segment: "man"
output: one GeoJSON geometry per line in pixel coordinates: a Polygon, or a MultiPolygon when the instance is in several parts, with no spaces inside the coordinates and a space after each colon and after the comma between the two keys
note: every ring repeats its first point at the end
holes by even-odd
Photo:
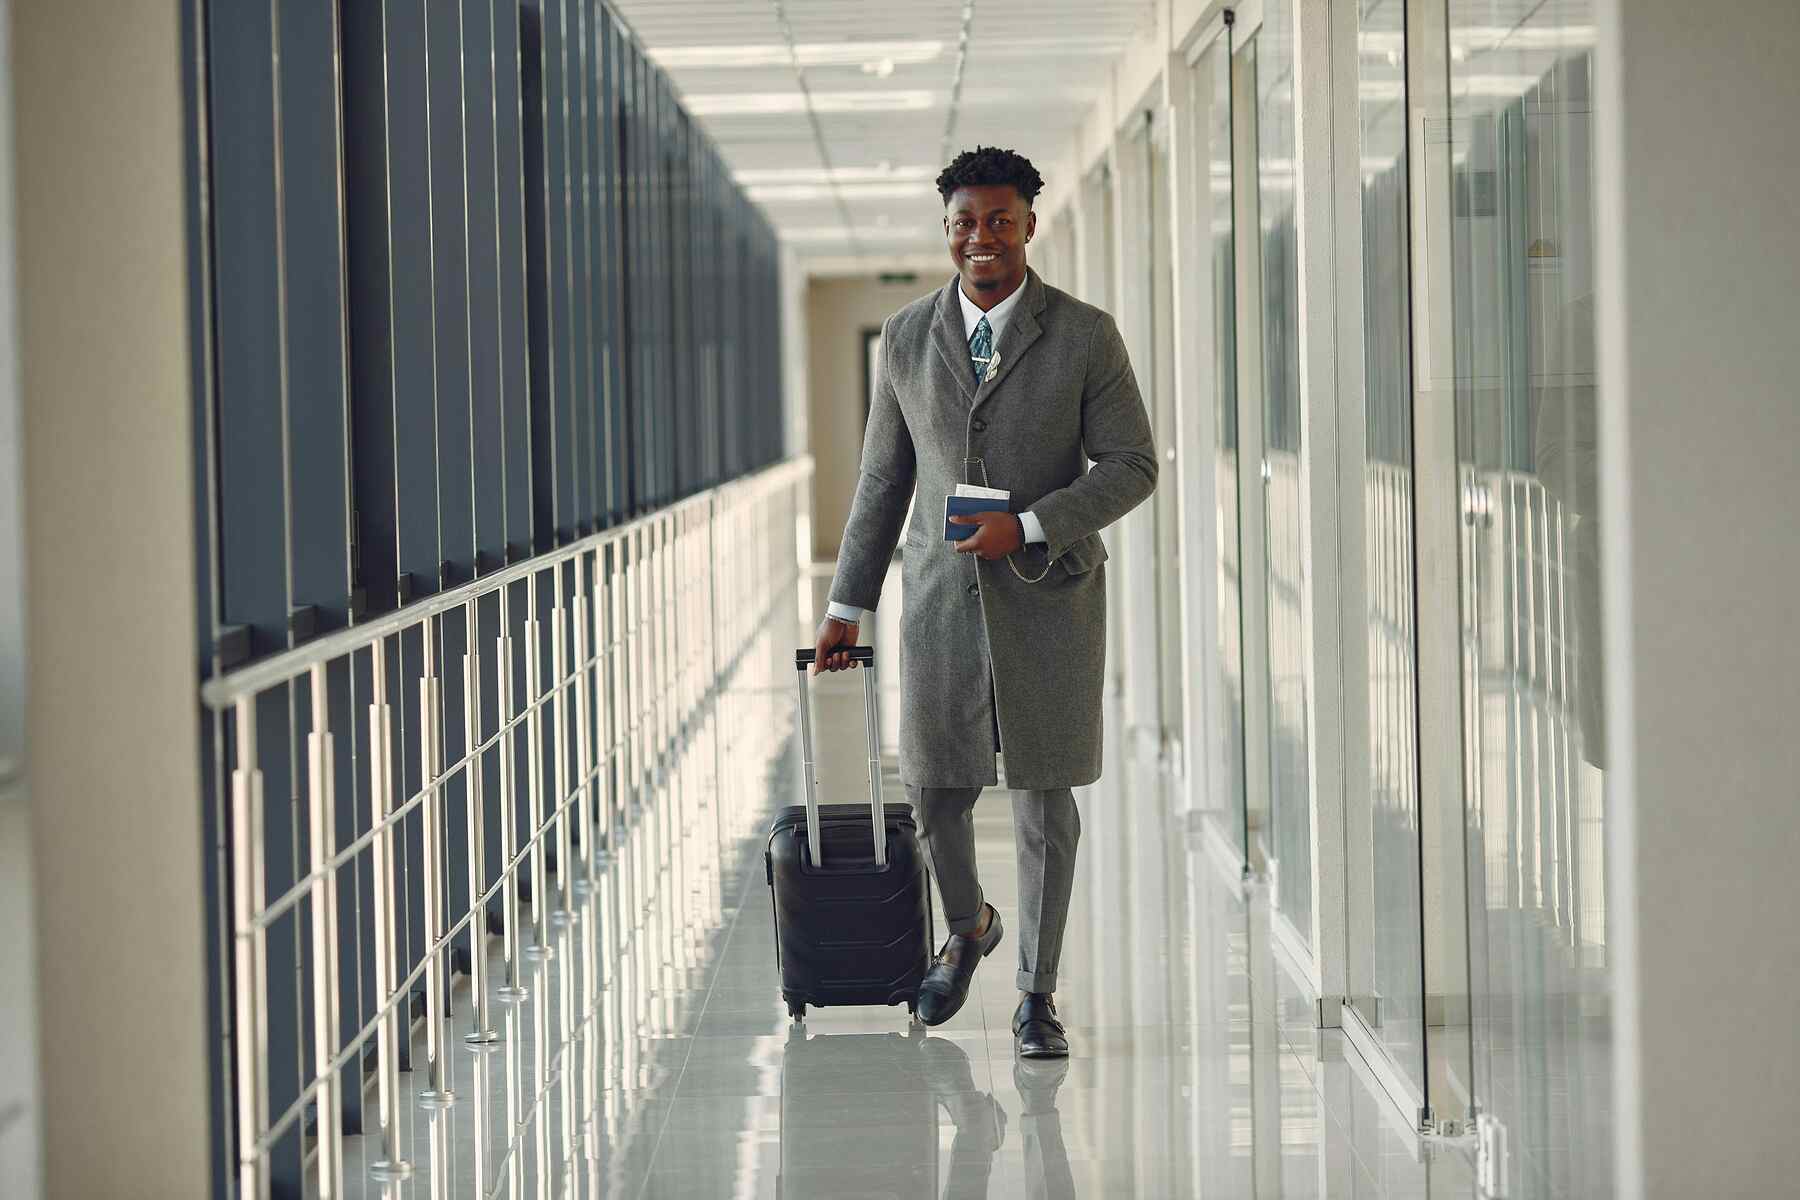
{"type": "Polygon", "coordinates": [[[1094,782],[1100,772],[1106,613],[1101,530],[1149,497],[1158,472],[1149,422],[1121,337],[1109,315],[1043,283],[1025,264],[1041,177],[1028,160],[1008,150],[981,148],[959,155],[937,178],[955,279],[887,319],[856,492],[816,648],[815,671],[846,669],[864,611],[875,607],[916,486],[918,496],[903,558],[901,772],[951,931],[919,988],[918,1015],[928,1026],[944,1023],[964,1005],[976,966],[1003,938],[999,914],[985,901],[976,870],[972,807],[983,787],[997,784],[997,751],[1013,798],[1021,919],[1014,1034],[1021,1058],[1066,1058],[1069,1046],[1053,1000],[1080,827],[1072,788],[1094,782]],[[976,528],[964,540],[945,543],[941,504],[961,482],[1009,489],[1008,511],[954,518],[976,528]]]}

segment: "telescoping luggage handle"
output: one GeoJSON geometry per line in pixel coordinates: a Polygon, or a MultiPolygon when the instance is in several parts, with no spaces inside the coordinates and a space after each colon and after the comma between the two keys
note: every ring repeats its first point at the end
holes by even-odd
{"type": "MultiPolygon", "coordinates": [[[[865,716],[874,856],[877,867],[886,867],[887,854],[879,740],[878,701],[873,646],[848,647],[851,662],[861,666],[864,679],[865,716]]],[[[817,802],[807,669],[814,661],[815,650],[797,649],[795,657],[797,672],[809,858],[814,868],[822,866],[820,854],[821,839],[819,810],[817,802]]]]}

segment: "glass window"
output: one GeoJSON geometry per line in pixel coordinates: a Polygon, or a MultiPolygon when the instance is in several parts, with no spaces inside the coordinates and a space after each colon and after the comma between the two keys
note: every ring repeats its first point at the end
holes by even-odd
{"type": "Polygon", "coordinates": [[[1449,7],[1448,52],[1453,121],[1452,174],[1459,466],[1461,474],[1465,773],[1471,943],[1473,1076],[1476,1103],[1507,1127],[1513,1196],[1602,1195],[1610,1192],[1609,1061],[1603,786],[1606,764],[1599,617],[1591,105],[1593,6],[1581,0],[1550,5],[1486,0],[1449,7]]]}
{"type": "Polygon", "coordinates": [[[1417,656],[1410,292],[1408,109],[1404,3],[1400,0],[1364,0],[1357,30],[1364,439],[1362,476],[1363,586],[1360,598],[1367,666],[1367,697],[1345,696],[1347,705],[1367,701],[1366,801],[1368,816],[1349,825],[1365,843],[1352,846],[1348,932],[1350,1001],[1423,1101],[1426,1097],[1425,982],[1422,954],[1421,841],[1417,723],[1417,656]]]}
{"type": "Polygon", "coordinates": [[[1298,934],[1310,943],[1312,920],[1312,860],[1308,754],[1303,492],[1301,478],[1302,420],[1299,391],[1294,118],[1294,33],[1287,5],[1271,5],[1249,51],[1254,54],[1260,250],[1263,441],[1262,469],[1265,483],[1266,601],[1268,616],[1268,720],[1271,811],[1278,908],[1298,934]]]}
{"type": "Polygon", "coordinates": [[[1211,330],[1200,331],[1212,344],[1212,427],[1209,434],[1214,462],[1213,517],[1217,542],[1214,668],[1218,674],[1207,686],[1216,696],[1206,734],[1212,815],[1223,822],[1230,842],[1247,863],[1245,748],[1238,436],[1231,61],[1227,37],[1220,37],[1201,55],[1187,76],[1198,141],[1194,155],[1199,170],[1191,179],[1196,194],[1198,226],[1206,231],[1205,250],[1210,264],[1211,330]]]}

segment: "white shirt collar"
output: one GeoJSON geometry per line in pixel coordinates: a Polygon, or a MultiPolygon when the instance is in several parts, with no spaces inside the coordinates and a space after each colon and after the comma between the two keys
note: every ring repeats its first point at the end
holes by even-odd
{"type": "Polygon", "coordinates": [[[981,318],[985,315],[989,322],[995,345],[998,346],[1001,335],[1016,306],[1026,289],[1028,279],[1024,281],[1006,298],[985,313],[971,301],[965,293],[959,277],[955,283],[956,292],[960,302],[965,325],[965,342],[971,337],[981,318]]]}

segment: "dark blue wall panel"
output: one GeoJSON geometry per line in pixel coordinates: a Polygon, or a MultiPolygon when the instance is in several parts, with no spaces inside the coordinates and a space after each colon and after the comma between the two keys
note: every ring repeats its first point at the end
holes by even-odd
{"type": "MultiPolygon", "coordinates": [[[[203,628],[220,670],[380,613],[774,461],[781,447],[777,258],[773,232],[732,182],[729,168],[618,18],[597,0],[372,0],[368,3],[244,5],[188,0],[195,138],[192,171],[198,512],[205,526],[203,628]]],[[[304,762],[291,760],[311,726],[308,683],[268,692],[255,707],[265,793],[267,894],[278,895],[306,868],[304,762]]],[[[464,613],[439,617],[432,663],[416,631],[381,646],[396,731],[394,797],[402,804],[421,787],[419,680],[428,667],[445,681],[445,756],[463,753],[464,613]]],[[[372,655],[330,667],[326,701],[337,747],[335,835],[342,846],[371,821],[366,738],[372,655]]],[[[372,884],[365,856],[342,873],[340,1026],[357,1029],[374,1010],[372,884]]],[[[280,985],[269,993],[271,1103],[277,1113],[298,1090],[311,993],[280,985]]],[[[522,700],[524,586],[509,596],[510,629],[502,629],[498,596],[481,602],[475,645],[489,669],[479,728],[497,729],[502,705],[491,675],[496,638],[515,639],[514,691],[522,700]]],[[[409,962],[423,946],[422,838],[416,813],[401,826],[400,956],[409,962]]],[[[463,775],[446,789],[446,887],[453,912],[468,900],[463,775]]],[[[208,836],[225,840],[224,776],[235,740],[228,719],[209,728],[208,836]]],[[[498,871],[501,823],[523,826],[523,790],[504,811],[493,753],[484,764],[489,879],[498,871]]],[[[270,979],[291,980],[311,949],[302,913],[270,929],[270,979]]],[[[218,1026],[227,1033],[228,915],[219,878],[218,1026]]],[[[276,1150],[277,1194],[298,1189],[301,1133],[276,1150]]],[[[537,603],[548,681],[553,580],[544,578],[537,603]]],[[[346,1125],[362,1123],[360,1064],[347,1077],[346,1125]]],[[[517,745],[519,772],[536,753],[555,782],[547,721],[542,746],[517,745]]],[[[219,1058],[215,1113],[227,1113],[230,1059],[219,1058]]],[[[579,580],[573,566],[561,572],[565,595],[579,580]]]]}

